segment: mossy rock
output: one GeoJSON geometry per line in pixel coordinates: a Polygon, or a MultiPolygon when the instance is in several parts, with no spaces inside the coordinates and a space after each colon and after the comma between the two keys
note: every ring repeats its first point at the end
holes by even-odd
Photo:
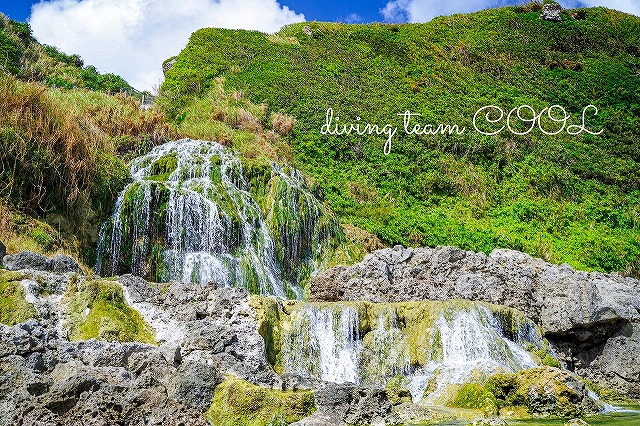
{"type": "Polygon", "coordinates": [[[447,405],[460,408],[475,409],[481,410],[487,415],[495,415],[498,411],[498,404],[495,395],[484,386],[476,383],[467,383],[460,386],[455,395],[447,404],[447,405]]]}
{"type": "Polygon", "coordinates": [[[246,381],[233,377],[229,377],[216,388],[212,404],[204,415],[211,423],[220,426],[264,426],[276,424],[287,424],[292,423],[310,415],[315,411],[315,400],[312,391],[283,391],[266,388],[254,385],[246,381]]]}
{"type": "Polygon", "coordinates": [[[33,305],[26,300],[26,294],[24,288],[21,283],[23,277],[21,273],[17,272],[0,271],[0,323],[10,326],[24,322],[32,318],[37,318],[37,313],[33,305]]]}
{"type": "Polygon", "coordinates": [[[272,297],[251,296],[249,300],[249,304],[256,312],[257,318],[258,330],[265,343],[265,351],[267,360],[277,372],[281,372],[280,354],[281,350],[281,338],[282,330],[280,318],[280,311],[276,299],[272,297]]]}
{"type": "Polygon", "coordinates": [[[178,164],[178,159],[176,153],[172,153],[163,156],[159,158],[151,165],[150,174],[153,177],[150,179],[156,180],[163,181],[167,180],[170,174],[174,172],[177,168],[178,164]]]}
{"type": "Polygon", "coordinates": [[[412,397],[411,393],[408,388],[409,384],[409,379],[404,376],[398,375],[389,380],[386,385],[385,388],[388,398],[392,405],[398,405],[404,403],[412,403],[412,397]]]}
{"type": "Polygon", "coordinates": [[[93,338],[109,341],[134,342],[156,344],[153,329],[145,322],[140,313],[126,304],[123,297],[122,288],[117,282],[105,280],[95,280],[97,281],[82,282],[77,285],[70,285],[64,298],[63,302],[66,306],[66,324],[70,340],[87,340],[93,338]]]}
{"type": "Polygon", "coordinates": [[[595,404],[591,406],[584,401],[586,390],[586,385],[580,378],[568,372],[552,367],[541,367],[521,371],[515,374],[501,374],[495,375],[488,379],[485,388],[494,395],[500,408],[526,406],[530,414],[537,415],[549,415],[563,417],[573,417],[591,414],[597,410],[595,404]]]}

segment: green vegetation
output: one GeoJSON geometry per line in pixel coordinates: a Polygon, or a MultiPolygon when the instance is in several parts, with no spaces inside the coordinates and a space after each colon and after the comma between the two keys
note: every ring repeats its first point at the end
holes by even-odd
{"type": "Polygon", "coordinates": [[[228,377],[224,382],[217,386],[212,403],[205,416],[209,421],[218,426],[250,426],[285,425],[299,420],[312,414],[315,410],[315,400],[312,391],[282,391],[260,387],[236,378],[228,377]]]}
{"type": "Polygon", "coordinates": [[[449,401],[447,405],[460,408],[475,409],[482,410],[485,415],[489,416],[497,414],[498,407],[496,397],[482,385],[474,383],[467,383],[460,386],[454,397],[449,401]]]}
{"type": "Polygon", "coordinates": [[[408,388],[409,384],[409,380],[407,377],[398,375],[389,380],[385,386],[385,388],[389,401],[394,405],[412,402],[411,394],[408,388]]]}
{"type": "Polygon", "coordinates": [[[138,312],[126,304],[123,297],[122,288],[117,282],[102,280],[94,281],[80,281],[70,283],[63,301],[66,317],[65,322],[70,340],[87,340],[93,338],[109,341],[136,342],[155,344],[154,333],[153,329],[146,323],[138,312]]]}
{"type": "Polygon", "coordinates": [[[131,93],[135,90],[119,76],[112,74],[100,74],[93,65],[85,66],[83,60],[77,55],[68,55],[61,52],[55,47],[39,44],[32,36],[31,29],[27,23],[13,21],[0,13],[0,56],[3,60],[0,64],[0,72],[13,75],[25,81],[37,81],[49,86],[69,89],[74,88],[82,88],[109,93],[127,92],[131,93]]]}
{"type": "Polygon", "coordinates": [[[37,318],[37,314],[34,306],[26,301],[25,296],[25,291],[21,283],[22,277],[21,273],[4,271],[0,271],[0,323],[11,326],[20,323],[24,322],[32,318],[37,318]]]}
{"type": "MultiPolygon", "coordinates": [[[[449,244],[486,253],[497,247],[518,249],[557,263],[567,262],[577,268],[637,274],[640,263],[640,152],[635,136],[640,133],[640,50],[640,18],[601,8],[564,11],[562,23],[541,21],[538,12],[528,5],[439,18],[421,25],[348,25],[312,22],[287,26],[273,37],[258,32],[205,29],[195,32],[171,69],[160,92],[169,118],[175,131],[200,126],[220,126],[211,115],[219,103],[219,93],[234,93],[267,110],[248,112],[267,129],[272,114],[285,114],[296,119],[291,133],[282,137],[292,146],[294,165],[313,178],[342,222],[369,231],[388,244],[429,245],[449,244]],[[595,104],[599,109],[598,117],[587,117],[590,128],[605,130],[599,137],[587,134],[546,136],[539,130],[520,136],[505,132],[489,137],[472,131],[471,119],[478,108],[492,103],[508,110],[526,103],[539,111],[553,104],[563,105],[576,121],[586,105],[595,104]],[[403,126],[397,114],[411,109],[418,124],[451,123],[468,128],[463,135],[407,136],[399,129],[388,157],[383,154],[384,136],[321,136],[320,129],[330,106],[343,123],[365,122],[403,126]],[[309,25],[311,36],[302,30],[309,25]]],[[[230,144],[242,147],[246,138],[232,133],[230,144]]],[[[553,128],[549,120],[542,120],[545,127],[553,128]]]]}

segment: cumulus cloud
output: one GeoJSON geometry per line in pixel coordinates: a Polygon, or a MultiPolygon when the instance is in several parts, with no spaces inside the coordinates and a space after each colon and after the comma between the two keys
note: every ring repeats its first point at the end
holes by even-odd
{"type": "MultiPolygon", "coordinates": [[[[380,12],[386,21],[393,22],[426,22],[438,16],[449,15],[456,13],[467,13],[489,8],[498,7],[524,3],[520,0],[450,0],[446,1],[438,0],[390,0],[380,12]]],[[[602,6],[640,16],[640,2],[636,0],[559,0],[560,4],[567,8],[582,7],[602,6]]]]}
{"type": "Polygon", "coordinates": [[[35,37],[41,42],[55,46],[67,53],[80,54],[87,64],[95,65],[101,72],[111,72],[120,75],[136,88],[148,90],[162,81],[161,63],[166,59],[178,53],[186,44],[191,33],[198,29],[206,27],[258,30],[268,32],[275,32],[284,25],[305,20],[303,16],[273,0],[55,0],[41,2],[33,6],[29,21],[35,37]]]}

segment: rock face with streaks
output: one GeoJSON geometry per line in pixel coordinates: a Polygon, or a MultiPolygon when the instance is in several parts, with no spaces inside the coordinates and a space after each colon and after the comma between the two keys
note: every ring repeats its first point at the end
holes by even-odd
{"type": "Polygon", "coordinates": [[[342,301],[365,300],[376,302],[464,299],[505,305],[519,310],[540,325],[568,368],[585,377],[634,398],[640,397],[640,324],[640,281],[618,275],[576,271],[567,265],[553,265],[520,252],[508,250],[494,250],[489,256],[452,247],[422,248],[405,248],[398,246],[368,254],[360,264],[336,267],[316,276],[311,283],[311,301],[342,301]]]}

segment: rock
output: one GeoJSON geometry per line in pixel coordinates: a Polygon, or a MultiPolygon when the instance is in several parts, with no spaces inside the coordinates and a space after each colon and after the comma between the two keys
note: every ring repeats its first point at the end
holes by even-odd
{"type": "Polygon", "coordinates": [[[21,270],[41,271],[59,273],[81,272],[81,268],[75,260],[68,255],[60,254],[56,255],[49,259],[41,254],[28,251],[24,251],[17,254],[4,256],[3,261],[5,269],[16,271],[21,270]]]}
{"type": "Polygon", "coordinates": [[[598,412],[600,407],[590,396],[584,380],[570,372],[552,367],[539,367],[508,374],[498,374],[489,378],[487,385],[496,395],[501,395],[505,401],[512,401],[513,405],[526,406],[529,412],[535,416],[554,416],[568,418],[594,414],[598,412]]]}
{"type": "Polygon", "coordinates": [[[49,269],[53,272],[60,273],[81,272],[81,269],[79,265],[74,259],[67,255],[61,254],[52,257],[49,262],[49,269]]]}
{"type": "Polygon", "coordinates": [[[554,2],[546,4],[544,3],[540,17],[541,19],[549,21],[555,21],[557,22],[562,21],[560,14],[562,10],[561,4],[554,2]]]}
{"type": "Polygon", "coordinates": [[[376,251],[366,256],[361,263],[350,266],[339,266],[319,274],[312,279],[310,301],[365,300],[373,302],[390,302],[461,299],[505,305],[519,310],[543,328],[546,337],[554,346],[567,367],[578,374],[632,398],[640,398],[640,359],[636,356],[640,351],[640,281],[615,274],[575,271],[572,267],[554,265],[514,250],[494,250],[490,256],[450,247],[404,249],[400,246],[376,251]]]}
{"type": "Polygon", "coordinates": [[[42,271],[50,271],[50,264],[48,259],[44,256],[40,254],[28,251],[24,251],[17,254],[4,256],[3,261],[5,269],[15,271],[28,269],[42,271]]]}
{"type": "Polygon", "coordinates": [[[173,58],[167,61],[162,64],[162,70],[165,74],[174,66],[177,61],[177,58],[173,58]]]}
{"type": "Polygon", "coordinates": [[[574,418],[564,423],[564,426],[589,426],[589,424],[584,420],[578,418],[574,418]]]}
{"type": "Polygon", "coordinates": [[[337,417],[347,424],[380,425],[395,425],[401,422],[400,418],[394,411],[385,391],[381,389],[361,388],[351,383],[339,384],[327,382],[317,389],[315,395],[318,416],[328,416],[337,417]]]}
{"type": "Polygon", "coordinates": [[[189,362],[180,366],[178,371],[179,375],[177,379],[175,392],[176,400],[185,405],[199,410],[204,411],[210,406],[216,386],[223,381],[223,378],[217,370],[212,366],[198,363],[189,362]]]}
{"type": "Polygon", "coordinates": [[[303,32],[308,36],[310,37],[314,34],[309,26],[305,26],[303,28],[303,32]]]}
{"type": "Polygon", "coordinates": [[[33,320],[13,327],[0,326],[0,341],[2,345],[0,360],[0,426],[17,425],[108,425],[115,424],[156,425],[193,425],[204,426],[208,424],[201,414],[212,396],[213,389],[220,379],[220,373],[212,366],[183,365],[179,370],[166,362],[157,347],[135,343],[102,342],[95,340],[73,343],[59,339],[55,328],[46,322],[40,323],[33,320]]]}
{"type": "Polygon", "coordinates": [[[2,260],[6,254],[6,246],[0,240],[0,260],[2,260]]]}

